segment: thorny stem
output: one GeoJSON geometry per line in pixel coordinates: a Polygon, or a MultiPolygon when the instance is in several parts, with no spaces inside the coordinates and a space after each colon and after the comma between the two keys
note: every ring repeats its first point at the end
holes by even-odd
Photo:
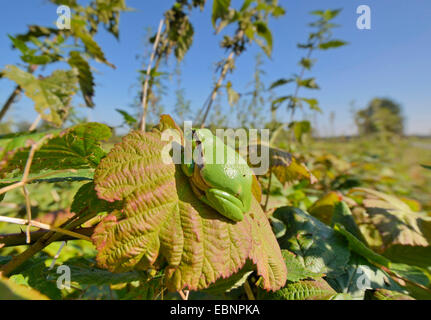
{"type": "Polygon", "coordinates": [[[0,111],[0,121],[1,121],[18,95],[21,93],[22,89],[19,85],[17,85],[4,104],[1,110],[0,111]]]}
{"type": "Polygon", "coordinates": [[[148,107],[148,88],[151,69],[152,64],[155,56],[160,38],[161,31],[164,23],[164,19],[162,19],[159,24],[158,30],[155,41],[153,46],[153,50],[150,57],[150,60],[147,67],[146,74],[146,78],[144,82],[143,89],[142,106],[143,112],[140,125],[140,129],[141,131],[145,131],[146,123],[146,119],[148,107]]]}
{"type": "MultiPolygon", "coordinates": [[[[14,218],[10,217],[0,216],[0,221],[5,222],[16,224],[31,226],[36,227],[42,229],[58,232],[67,235],[80,239],[90,241],[92,240],[88,237],[75,232],[64,229],[57,227],[52,226],[48,224],[43,223],[33,220],[27,220],[19,218],[14,218]]],[[[27,232],[25,236],[28,236],[27,232]]],[[[29,238],[26,239],[29,240],[29,238]]]]}
{"type": "MultiPolygon", "coordinates": [[[[20,233],[8,234],[0,235],[0,248],[17,246],[26,245],[26,237],[25,233],[20,233]]],[[[33,244],[42,237],[52,231],[43,230],[40,230],[31,232],[31,244],[33,244]]],[[[94,231],[94,227],[90,227],[88,228],[83,228],[73,229],[72,231],[79,234],[87,236],[91,236],[94,231]]],[[[76,240],[77,238],[73,236],[61,234],[63,235],[56,241],[76,240]]]]}
{"type": "MultiPolygon", "coordinates": [[[[38,252],[42,250],[51,243],[57,241],[63,237],[63,234],[53,231],[49,231],[43,235],[31,246],[28,249],[14,257],[6,264],[0,269],[0,276],[6,276],[38,252]]],[[[89,208],[85,207],[78,213],[65,222],[61,227],[64,231],[64,229],[68,230],[73,229],[79,226],[85,222],[91,219],[99,213],[96,211],[85,214],[89,208]]]]}

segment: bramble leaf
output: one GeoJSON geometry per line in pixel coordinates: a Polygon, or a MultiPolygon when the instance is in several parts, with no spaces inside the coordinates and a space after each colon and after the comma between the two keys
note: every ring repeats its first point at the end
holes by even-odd
{"type": "MultiPolygon", "coordinates": [[[[111,134],[110,128],[103,124],[91,122],[77,125],[55,134],[42,145],[39,150],[35,152],[30,172],[35,173],[44,170],[81,169],[92,168],[96,167],[105,153],[100,144],[100,140],[107,140],[111,134]]],[[[22,172],[26,164],[30,147],[28,146],[9,151],[5,156],[7,159],[0,160],[0,167],[3,174],[10,173],[17,169],[19,174],[22,172]]],[[[18,172],[14,172],[15,176],[18,172]]]]}
{"type": "Polygon", "coordinates": [[[94,103],[92,99],[94,95],[94,78],[88,63],[81,55],[78,51],[71,51],[69,54],[70,56],[68,60],[69,65],[77,70],[78,77],[80,88],[84,98],[85,103],[89,107],[93,107],[94,103]]]}
{"type": "Polygon", "coordinates": [[[229,277],[240,270],[248,260],[256,266],[257,272],[263,278],[264,288],[268,290],[276,290],[285,284],[286,276],[286,268],[279,248],[268,221],[258,202],[253,198],[251,210],[241,222],[233,223],[197,199],[191,188],[188,180],[180,168],[171,163],[164,163],[162,153],[168,142],[161,141],[161,133],[157,131],[147,133],[134,131],[123,138],[100,163],[95,174],[96,189],[99,197],[108,201],[124,200],[124,207],[109,214],[96,228],[93,239],[98,251],[97,261],[100,266],[114,272],[121,272],[165,267],[166,284],[169,289],[175,291],[186,288],[193,290],[200,290],[206,288],[217,280],[229,277]]]}
{"type": "Polygon", "coordinates": [[[279,290],[274,293],[260,293],[258,297],[260,299],[283,300],[330,300],[335,297],[337,293],[326,281],[321,278],[309,280],[304,280],[297,282],[290,282],[283,288],[279,290]]]}
{"type": "Polygon", "coordinates": [[[281,249],[286,249],[297,255],[299,261],[308,269],[317,273],[330,273],[337,274],[343,266],[347,264],[350,254],[346,240],[331,228],[310,215],[297,208],[291,207],[281,207],[274,212],[273,216],[285,223],[288,227],[284,236],[278,238],[281,249]]]}

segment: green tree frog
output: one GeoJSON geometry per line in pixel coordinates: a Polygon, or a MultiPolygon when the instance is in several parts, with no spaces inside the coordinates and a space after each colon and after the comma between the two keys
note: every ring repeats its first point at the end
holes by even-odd
{"type": "Polygon", "coordinates": [[[247,163],[235,150],[228,146],[219,138],[213,135],[209,129],[197,129],[192,131],[192,163],[186,164],[183,162],[181,166],[183,171],[189,178],[192,189],[200,200],[214,209],[227,218],[237,222],[243,220],[244,216],[250,209],[252,193],[252,186],[253,172],[249,167],[247,163]]]}

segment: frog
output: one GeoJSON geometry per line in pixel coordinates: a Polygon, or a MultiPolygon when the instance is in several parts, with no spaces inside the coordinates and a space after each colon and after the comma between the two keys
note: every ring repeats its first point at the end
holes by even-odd
{"type": "Polygon", "coordinates": [[[234,222],[239,222],[244,219],[244,215],[250,211],[252,196],[253,171],[250,168],[245,160],[234,149],[227,145],[218,137],[212,134],[209,129],[204,128],[202,129],[192,129],[192,153],[193,155],[191,163],[185,163],[182,161],[181,167],[183,172],[189,179],[192,190],[199,200],[212,208],[225,217],[234,222]],[[217,156],[221,151],[225,157],[220,161],[216,161],[217,156]]]}

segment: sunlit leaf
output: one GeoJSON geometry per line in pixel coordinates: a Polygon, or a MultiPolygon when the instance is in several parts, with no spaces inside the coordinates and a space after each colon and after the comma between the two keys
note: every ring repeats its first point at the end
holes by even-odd
{"type": "Polygon", "coordinates": [[[252,261],[263,280],[265,290],[275,290],[283,286],[286,278],[286,269],[279,249],[266,217],[256,199],[253,198],[251,210],[241,222],[233,223],[197,199],[191,188],[188,180],[178,166],[164,163],[162,159],[162,150],[167,144],[161,140],[159,131],[147,132],[133,131],[102,160],[96,171],[95,178],[96,189],[99,197],[109,201],[124,200],[124,208],[111,213],[97,226],[93,239],[98,249],[97,260],[100,266],[114,272],[123,272],[131,270],[145,270],[149,268],[159,268],[166,263],[165,272],[166,284],[169,289],[175,291],[185,288],[196,290],[204,289],[219,279],[228,277],[239,271],[248,260],[252,261]]]}
{"type": "Polygon", "coordinates": [[[363,201],[363,205],[370,216],[372,222],[377,228],[381,234],[383,240],[386,245],[393,245],[397,244],[408,245],[429,246],[429,241],[425,235],[431,234],[431,218],[425,214],[412,211],[406,203],[395,197],[371,189],[363,188],[355,188],[351,191],[365,193],[366,197],[363,201]]]}
{"type": "Polygon", "coordinates": [[[13,65],[8,65],[5,69],[4,76],[14,81],[23,88],[24,92],[29,98],[33,100],[35,109],[41,116],[45,120],[53,123],[59,127],[63,121],[63,117],[62,114],[66,113],[72,97],[76,92],[77,88],[76,87],[77,77],[73,71],[55,70],[50,77],[39,79],[30,73],[24,71],[13,65]]]}
{"type": "Polygon", "coordinates": [[[13,281],[4,277],[0,277],[0,300],[48,300],[49,298],[37,291],[27,286],[17,284],[13,281]]]}

